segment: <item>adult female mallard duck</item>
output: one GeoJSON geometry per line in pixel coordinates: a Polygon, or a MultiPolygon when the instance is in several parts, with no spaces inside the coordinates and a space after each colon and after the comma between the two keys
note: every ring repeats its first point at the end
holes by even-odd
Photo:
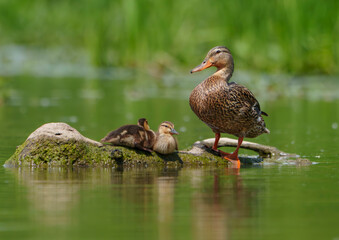
{"type": "Polygon", "coordinates": [[[265,112],[261,111],[259,103],[256,99],[251,91],[245,87],[234,82],[229,82],[234,70],[234,65],[233,58],[229,49],[223,46],[217,46],[210,50],[202,63],[198,66],[191,70],[191,73],[197,72],[213,66],[217,67],[217,71],[194,88],[190,95],[189,102],[192,110],[202,121],[210,127],[215,134],[215,141],[212,149],[220,153],[223,158],[236,163],[239,168],[240,162],[238,156],[238,151],[244,137],[253,138],[265,133],[271,132],[266,127],[262,115],[268,116],[265,112]],[[220,133],[226,133],[234,135],[238,137],[238,144],[236,149],[232,154],[226,153],[217,149],[220,137],[220,133]]]}
{"type": "Polygon", "coordinates": [[[165,121],[160,124],[158,131],[156,134],[156,138],[155,143],[153,147],[153,150],[159,153],[164,154],[168,154],[172,153],[176,150],[178,150],[178,144],[176,138],[172,136],[178,134],[178,133],[174,128],[174,124],[168,121],[165,121]]]}
{"type": "Polygon", "coordinates": [[[113,145],[124,146],[141,149],[145,151],[152,152],[152,148],[154,144],[156,136],[154,132],[150,128],[146,119],[142,118],[138,120],[138,125],[125,125],[107,134],[101,141],[103,143],[109,143],[113,145]]]}

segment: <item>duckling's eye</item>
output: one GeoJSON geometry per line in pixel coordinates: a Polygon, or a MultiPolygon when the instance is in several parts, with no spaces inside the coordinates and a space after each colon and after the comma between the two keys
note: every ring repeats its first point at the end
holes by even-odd
{"type": "Polygon", "coordinates": [[[217,50],[216,53],[217,54],[221,52],[221,50],[217,50]]]}

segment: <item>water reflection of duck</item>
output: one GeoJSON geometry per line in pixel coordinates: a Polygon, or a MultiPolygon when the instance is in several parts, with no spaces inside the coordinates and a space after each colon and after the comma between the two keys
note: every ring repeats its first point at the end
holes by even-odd
{"type": "Polygon", "coordinates": [[[124,146],[141,149],[145,151],[152,152],[152,147],[155,141],[155,134],[150,128],[146,119],[142,118],[138,120],[138,125],[125,125],[107,134],[101,141],[103,143],[110,143],[113,145],[124,146]]]}
{"type": "Polygon", "coordinates": [[[243,86],[233,82],[229,83],[231,77],[234,70],[234,65],[233,58],[228,48],[221,46],[217,46],[210,50],[202,63],[198,66],[191,70],[191,73],[200,71],[213,66],[217,67],[217,71],[194,88],[190,96],[189,102],[192,110],[200,119],[210,127],[215,134],[215,141],[212,149],[218,152],[226,159],[236,163],[239,168],[240,162],[238,156],[238,151],[244,137],[254,138],[264,133],[270,133],[266,127],[262,115],[268,116],[265,112],[261,111],[259,103],[250,90],[243,86]],[[226,153],[217,149],[220,136],[220,133],[228,133],[238,137],[238,144],[236,149],[232,154],[226,153]]]}
{"type": "Polygon", "coordinates": [[[177,141],[175,137],[173,137],[174,133],[176,136],[178,133],[174,128],[174,124],[168,121],[165,121],[160,124],[158,131],[156,134],[156,140],[153,149],[155,151],[162,154],[168,154],[172,153],[176,150],[178,150],[178,145],[177,141]]]}

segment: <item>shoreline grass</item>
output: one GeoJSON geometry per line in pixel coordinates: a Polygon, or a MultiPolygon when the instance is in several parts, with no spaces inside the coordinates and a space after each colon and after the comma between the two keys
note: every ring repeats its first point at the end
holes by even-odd
{"type": "Polygon", "coordinates": [[[338,74],[339,50],[339,2],[335,0],[320,2],[315,0],[255,1],[246,0],[236,1],[203,1],[191,0],[187,1],[169,0],[160,1],[142,0],[120,0],[115,1],[101,0],[94,1],[86,0],[79,1],[63,0],[56,1],[34,0],[3,0],[0,4],[0,45],[14,44],[46,48],[56,46],[74,47],[89,52],[92,65],[100,66],[145,67],[150,65],[160,68],[170,68],[174,66],[182,66],[193,67],[200,62],[211,47],[224,44],[232,50],[238,68],[277,73],[308,74],[338,74]]]}

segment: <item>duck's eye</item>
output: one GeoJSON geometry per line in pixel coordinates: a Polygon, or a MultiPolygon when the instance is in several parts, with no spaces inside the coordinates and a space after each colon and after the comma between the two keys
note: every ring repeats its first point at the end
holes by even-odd
{"type": "Polygon", "coordinates": [[[217,54],[221,52],[221,50],[217,50],[216,53],[217,54]]]}

